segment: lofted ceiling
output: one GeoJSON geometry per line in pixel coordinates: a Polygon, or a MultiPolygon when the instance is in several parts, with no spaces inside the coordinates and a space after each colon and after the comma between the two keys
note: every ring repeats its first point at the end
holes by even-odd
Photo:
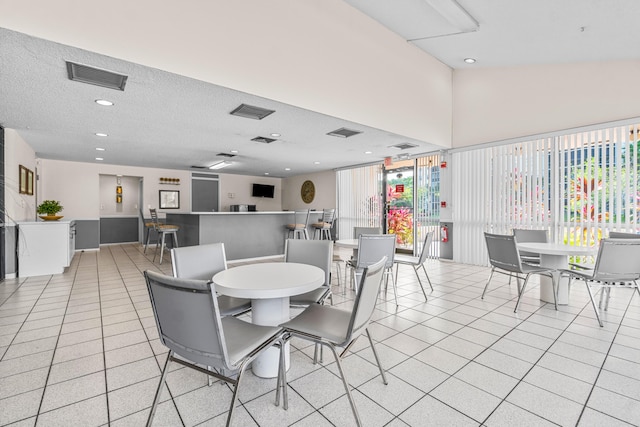
{"type": "MultiPolygon", "coordinates": [[[[377,161],[387,157],[408,156],[440,150],[439,146],[201,81],[0,28],[0,125],[17,130],[41,158],[185,170],[210,166],[223,160],[232,161],[223,173],[285,177],[377,161]],[[124,92],[68,80],[65,60],[123,74],[128,76],[124,92]],[[277,111],[261,121],[229,115],[241,103],[277,111]],[[342,128],[363,132],[348,138],[333,137],[326,134],[342,128]],[[115,102],[113,107],[102,107],[93,102],[100,97],[115,102]],[[256,137],[274,138],[272,143],[251,141],[256,137]],[[411,147],[403,150],[391,147],[404,144],[411,147]],[[217,154],[236,154],[232,159],[217,154]],[[107,137],[95,136],[103,131],[107,137]]],[[[410,0],[344,0],[349,4],[455,70],[488,67],[509,67],[535,64],[640,59],[640,35],[634,28],[640,15],[640,1],[634,0],[410,0]],[[467,65],[463,60],[470,57],[478,61],[467,65]]]]}

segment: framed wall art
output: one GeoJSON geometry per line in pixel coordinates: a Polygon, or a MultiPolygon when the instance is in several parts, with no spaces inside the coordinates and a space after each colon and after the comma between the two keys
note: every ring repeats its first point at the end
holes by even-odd
{"type": "Polygon", "coordinates": [[[22,165],[19,165],[19,194],[34,195],[34,172],[22,165]]]}
{"type": "Polygon", "coordinates": [[[180,192],[171,190],[159,190],[159,205],[160,209],[180,209],[180,192]]]}

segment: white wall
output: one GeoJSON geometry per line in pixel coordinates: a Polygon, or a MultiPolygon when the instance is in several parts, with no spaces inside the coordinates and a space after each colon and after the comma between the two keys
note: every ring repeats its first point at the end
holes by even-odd
{"type": "MultiPolygon", "coordinates": [[[[4,208],[5,222],[11,224],[16,221],[32,221],[36,219],[36,195],[19,194],[19,165],[24,166],[32,171],[36,172],[36,159],[34,151],[30,147],[14,129],[5,129],[5,183],[5,204],[4,208]]],[[[34,182],[34,192],[37,190],[34,182]]]]}
{"type": "Polygon", "coordinates": [[[336,173],[333,171],[320,172],[320,173],[290,177],[283,180],[283,199],[282,206],[284,210],[311,209],[321,210],[325,208],[336,208],[336,173]],[[304,203],[301,197],[301,186],[305,180],[310,180],[314,183],[315,189],[315,199],[309,204],[304,203]]]}
{"type": "Polygon", "coordinates": [[[455,70],[454,75],[453,108],[453,147],[460,147],[568,129],[636,117],[640,116],[640,85],[637,80],[640,75],[640,61],[630,61],[543,65],[519,67],[455,70]]]}
{"type": "MultiPolygon", "coordinates": [[[[109,175],[99,175],[100,209],[100,217],[113,216],[139,216],[139,182],[141,177],[109,175]],[[116,188],[118,185],[118,177],[120,180],[120,185],[122,188],[122,203],[116,203],[116,188]]],[[[144,213],[147,218],[149,213],[144,213]]]]}
{"type": "Polygon", "coordinates": [[[282,210],[282,178],[259,177],[227,174],[220,174],[220,211],[229,211],[229,206],[239,204],[256,205],[257,211],[278,211],[282,210]],[[251,196],[253,183],[275,185],[274,198],[259,198],[251,196]]]}
{"type": "Polygon", "coordinates": [[[108,8],[101,2],[69,0],[1,0],[0,26],[24,33],[209,82],[439,145],[448,148],[451,140],[452,70],[341,0],[265,0],[174,2],[111,0],[108,8]]]}

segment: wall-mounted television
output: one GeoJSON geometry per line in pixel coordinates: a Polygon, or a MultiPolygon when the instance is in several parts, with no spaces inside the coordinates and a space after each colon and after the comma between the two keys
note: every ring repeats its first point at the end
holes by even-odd
{"type": "Polygon", "coordinates": [[[260,184],[254,183],[252,189],[252,197],[274,198],[274,194],[275,186],[273,185],[260,184]]]}

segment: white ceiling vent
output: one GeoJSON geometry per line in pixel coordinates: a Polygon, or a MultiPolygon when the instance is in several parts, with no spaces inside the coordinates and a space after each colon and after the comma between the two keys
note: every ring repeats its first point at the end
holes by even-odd
{"type": "Polygon", "coordinates": [[[236,156],[236,154],[228,153],[221,153],[223,152],[216,154],[217,157],[221,157],[232,158],[236,156]]]}
{"type": "Polygon", "coordinates": [[[275,112],[275,110],[271,110],[259,107],[257,107],[245,104],[241,104],[240,106],[233,110],[230,114],[242,117],[260,120],[275,112]]]}
{"type": "Polygon", "coordinates": [[[266,143],[268,144],[273,142],[277,140],[276,139],[259,136],[253,138],[250,140],[257,142],[266,143]]]}
{"type": "Polygon", "coordinates": [[[125,85],[128,77],[124,75],[109,71],[71,62],[67,61],[66,64],[67,65],[68,77],[71,80],[103,87],[113,89],[124,91],[125,85]]]}
{"type": "Polygon", "coordinates": [[[358,131],[345,128],[341,128],[328,133],[327,134],[327,135],[339,137],[346,138],[362,133],[361,131],[358,131]]]}
{"type": "Polygon", "coordinates": [[[418,145],[417,144],[405,143],[399,143],[401,144],[391,145],[390,148],[394,148],[402,150],[418,147],[418,145]]]}

